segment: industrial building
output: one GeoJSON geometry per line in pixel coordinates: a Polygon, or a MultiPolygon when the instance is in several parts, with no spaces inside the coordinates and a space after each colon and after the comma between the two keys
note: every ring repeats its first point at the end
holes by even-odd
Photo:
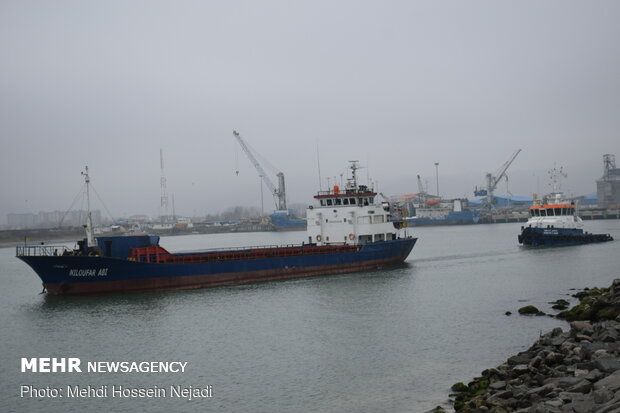
{"type": "Polygon", "coordinates": [[[620,169],[616,168],[615,155],[609,154],[603,155],[604,167],[604,174],[597,182],[597,190],[598,206],[602,208],[608,208],[608,207],[620,205],[620,169]]]}

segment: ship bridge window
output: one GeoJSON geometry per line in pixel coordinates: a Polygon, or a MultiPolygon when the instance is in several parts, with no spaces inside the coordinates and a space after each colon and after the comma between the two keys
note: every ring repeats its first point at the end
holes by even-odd
{"type": "Polygon", "coordinates": [[[374,197],[371,197],[370,196],[369,201],[371,204],[374,203],[374,197]]]}
{"type": "Polygon", "coordinates": [[[351,205],[355,205],[356,203],[356,199],[354,198],[349,198],[349,201],[351,205]]]}
{"type": "Polygon", "coordinates": [[[324,199],[321,199],[320,201],[320,205],[323,206],[327,205],[326,204],[324,199]]]}
{"type": "Polygon", "coordinates": [[[554,209],[554,213],[557,217],[558,216],[562,215],[561,210],[561,208],[556,208],[554,209]]]}
{"type": "Polygon", "coordinates": [[[548,208],[547,210],[546,208],[547,216],[554,216],[554,212],[553,214],[554,209],[552,208],[548,208]]]}
{"type": "Polygon", "coordinates": [[[371,217],[369,216],[358,216],[357,220],[358,224],[370,224],[371,222],[371,217]]]}
{"type": "Polygon", "coordinates": [[[341,205],[342,201],[340,198],[336,198],[335,200],[334,198],[335,204],[336,205],[341,205]]]}
{"type": "Polygon", "coordinates": [[[363,243],[372,242],[372,235],[361,235],[358,237],[359,243],[363,243]]]}
{"type": "Polygon", "coordinates": [[[535,215],[534,210],[530,210],[530,216],[534,217],[533,216],[535,215]]]}
{"type": "Polygon", "coordinates": [[[326,200],[327,206],[331,206],[332,204],[332,200],[330,199],[328,199],[326,200]]]}
{"type": "Polygon", "coordinates": [[[540,216],[547,216],[546,211],[545,209],[541,209],[540,212],[540,216]]]}
{"type": "Polygon", "coordinates": [[[349,200],[348,198],[344,198],[343,201],[343,205],[347,205],[349,204],[349,200]]]}

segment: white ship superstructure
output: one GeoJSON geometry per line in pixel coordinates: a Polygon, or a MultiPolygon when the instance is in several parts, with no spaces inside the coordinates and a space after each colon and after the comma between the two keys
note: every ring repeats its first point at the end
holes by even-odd
{"type": "Polygon", "coordinates": [[[310,206],[307,211],[307,233],[309,243],[320,245],[350,245],[393,240],[400,237],[399,230],[394,226],[388,202],[377,203],[377,192],[365,185],[358,185],[356,171],[360,168],[357,161],[351,161],[352,176],[343,190],[337,185],[326,191],[321,191],[314,197],[318,202],[318,206],[310,206]]]}
{"type": "Polygon", "coordinates": [[[577,216],[574,203],[564,202],[560,193],[554,193],[549,198],[547,202],[538,202],[529,209],[530,216],[527,222],[526,226],[534,228],[545,228],[578,229],[583,229],[583,223],[581,218],[577,216]]]}

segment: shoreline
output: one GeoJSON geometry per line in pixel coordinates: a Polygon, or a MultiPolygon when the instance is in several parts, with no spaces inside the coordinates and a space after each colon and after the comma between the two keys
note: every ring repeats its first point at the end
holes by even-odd
{"type": "Polygon", "coordinates": [[[47,229],[8,230],[0,230],[0,248],[14,247],[26,243],[29,245],[37,245],[42,243],[59,242],[57,243],[74,242],[76,240],[84,238],[84,229],[80,227],[75,228],[47,229]]]}
{"type": "MultiPolygon", "coordinates": [[[[454,384],[450,396],[455,411],[464,413],[485,412],[497,413],[572,412],[620,413],[620,279],[615,279],[610,287],[587,289],[574,295],[581,302],[569,310],[562,311],[556,317],[570,322],[570,328],[567,332],[560,328],[556,328],[540,337],[530,348],[508,358],[506,362],[494,368],[487,369],[467,384],[461,383],[454,384]]],[[[446,411],[439,406],[431,412],[441,412],[446,411]]]]}
{"type": "MultiPolygon", "coordinates": [[[[78,228],[46,229],[10,230],[4,230],[0,231],[0,248],[14,247],[19,245],[23,245],[26,237],[28,238],[27,245],[38,245],[42,243],[72,243],[85,238],[85,233],[83,228],[78,228]]],[[[238,228],[232,231],[230,227],[212,227],[208,231],[204,230],[192,232],[188,231],[175,231],[165,232],[153,231],[148,235],[169,236],[204,234],[237,233],[254,232],[265,232],[259,229],[250,229],[238,228]]],[[[109,236],[112,234],[103,234],[98,236],[109,236]]],[[[113,235],[128,235],[130,234],[118,234],[113,235]]]]}

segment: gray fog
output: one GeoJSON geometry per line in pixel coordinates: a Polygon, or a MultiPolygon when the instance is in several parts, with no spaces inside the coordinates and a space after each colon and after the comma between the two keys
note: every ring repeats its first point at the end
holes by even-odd
{"type": "MultiPolygon", "coordinates": [[[[0,5],[0,225],[9,213],[66,210],[82,185],[81,170],[88,164],[94,187],[114,216],[160,213],[160,148],[164,153],[168,192],[174,195],[177,214],[195,216],[222,211],[233,205],[261,206],[259,177],[231,135],[234,128],[266,159],[286,175],[289,203],[310,202],[318,186],[317,147],[323,178],[340,176],[350,159],[360,160],[385,195],[417,192],[416,174],[429,182],[429,192],[435,193],[435,165],[438,161],[440,193],[446,197],[473,197],[473,187],[483,185],[485,173],[497,170],[516,149],[522,149],[496,193],[528,196],[549,190],[546,171],[556,165],[568,172],[562,188],[572,194],[591,194],[603,170],[602,154],[620,154],[620,2],[614,1],[265,1],[47,1],[1,0],[0,5]]],[[[265,210],[274,208],[265,188],[265,210]]]]}

